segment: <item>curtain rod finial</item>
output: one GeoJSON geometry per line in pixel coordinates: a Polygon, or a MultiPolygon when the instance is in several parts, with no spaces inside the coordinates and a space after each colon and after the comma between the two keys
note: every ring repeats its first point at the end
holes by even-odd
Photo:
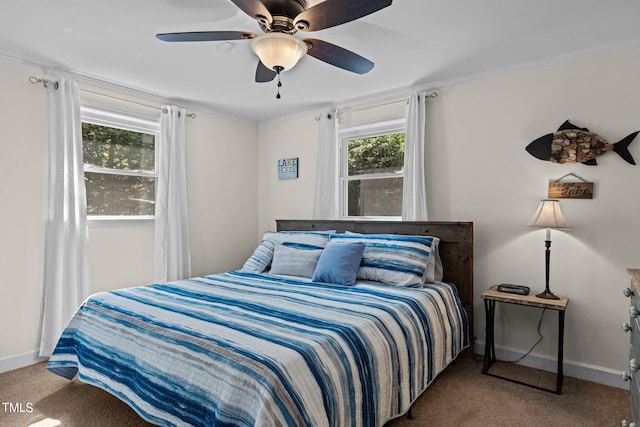
{"type": "Polygon", "coordinates": [[[42,83],[45,88],[48,88],[49,84],[53,84],[54,89],[58,90],[59,84],[57,81],[52,81],[48,79],[44,78],[38,78],[34,76],[30,76],[28,80],[29,80],[30,83],[35,84],[42,83]]]}

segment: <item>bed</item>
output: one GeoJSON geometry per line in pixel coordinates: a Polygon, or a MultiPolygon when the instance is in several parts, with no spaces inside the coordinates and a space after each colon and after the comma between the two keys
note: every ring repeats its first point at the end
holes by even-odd
{"type": "MultiPolygon", "coordinates": [[[[104,389],[130,405],[143,419],[161,426],[379,426],[408,412],[421,393],[469,344],[472,289],[472,223],[461,223],[278,220],[274,239],[264,239],[241,270],[171,282],[94,294],[80,307],[62,335],[48,364],[49,370],[70,379],[76,376],[82,381],[104,389]],[[382,240],[393,240],[393,258],[399,251],[420,249],[426,238],[417,236],[437,236],[444,278],[415,287],[404,273],[398,273],[396,259],[390,282],[401,278],[410,286],[389,286],[365,276],[345,285],[336,279],[324,280],[318,274],[330,250],[351,251],[367,246],[361,252],[362,266],[382,240]],[[293,275],[288,269],[297,269],[311,256],[319,256],[313,277],[293,275]],[[274,246],[267,272],[258,271],[253,263],[261,263],[266,246],[274,246]]],[[[367,271],[379,274],[381,270],[372,267],[367,271]]]]}

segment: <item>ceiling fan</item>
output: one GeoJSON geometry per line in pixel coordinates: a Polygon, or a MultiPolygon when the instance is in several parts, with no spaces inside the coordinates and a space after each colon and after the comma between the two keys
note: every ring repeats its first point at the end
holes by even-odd
{"type": "MultiPolygon", "coordinates": [[[[248,15],[255,19],[265,34],[257,35],[253,32],[239,31],[205,31],[156,34],[157,39],[169,42],[218,41],[253,39],[251,47],[259,59],[255,75],[255,82],[270,82],[278,75],[278,87],[281,86],[280,73],[293,68],[302,57],[307,54],[336,67],[359,74],[365,74],[374,67],[374,63],[363,57],[336,45],[314,38],[301,39],[293,35],[298,31],[316,31],[350,22],[375,12],[391,5],[392,0],[326,0],[308,8],[306,0],[230,0],[248,15]]],[[[278,90],[277,98],[281,98],[278,90]]]]}

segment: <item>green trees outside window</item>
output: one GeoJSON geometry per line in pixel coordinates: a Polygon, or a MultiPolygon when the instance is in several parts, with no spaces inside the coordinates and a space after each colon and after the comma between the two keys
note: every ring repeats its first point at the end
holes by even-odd
{"type": "Polygon", "coordinates": [[[400,132],[370,137],[353,139],[347,141],[348,154],[347,158],[348,174],[347,196],[349,216],[401,216],[402,210],[403,176],[405,136],[405,132],[400,132]]]}
{"type": "Polygon", "coordinates": [[[125,216],[154,215],[155,185],[155,135],[84,122],[82,124],[83,152],[85,168],[85,181],[87,200],[87,215],[125,216]]]}

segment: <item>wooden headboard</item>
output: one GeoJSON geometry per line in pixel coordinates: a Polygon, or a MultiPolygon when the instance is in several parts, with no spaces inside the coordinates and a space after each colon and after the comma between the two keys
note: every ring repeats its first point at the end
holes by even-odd
{"type": "Polygon", "coordinates": [[[473,346],[473,235],[473,222],[438,222],[376,221],[342,220],[282,220],[276,220],[277,231],[335,230],[339,232],[348,231],[369,234],[384,233],[389,234],[422,235],[434,236],[440,238],[439,251],[443,267],[443,281],[453,283],[457,288],[463,305],[467,313],[469,321],[470,341],[473,346]]]}

